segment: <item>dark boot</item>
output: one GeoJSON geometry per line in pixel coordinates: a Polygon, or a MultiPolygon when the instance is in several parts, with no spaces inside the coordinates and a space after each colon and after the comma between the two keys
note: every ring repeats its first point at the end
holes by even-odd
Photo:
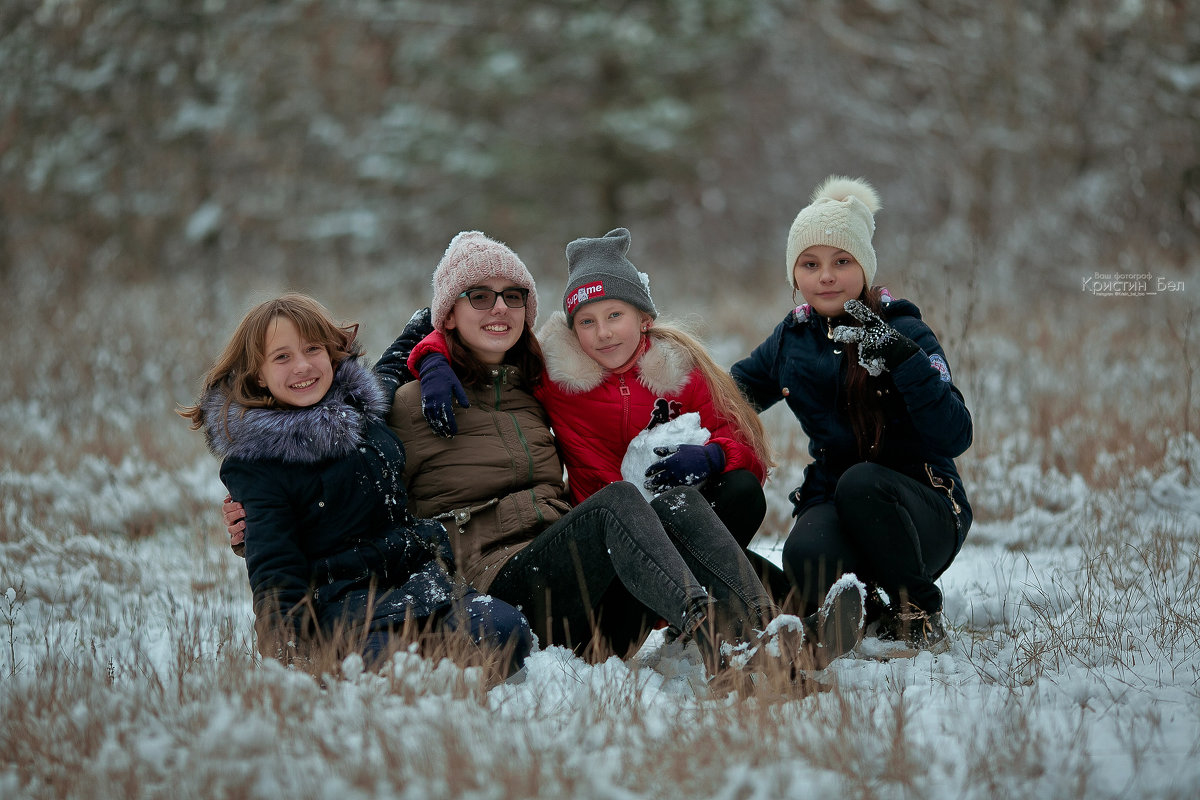
{"type": "Polygon", "coordinates": [[[806,633],[809,652],[812,657],[814,668],[822,669],[834,660],[850,652],[862,638],[866,587],[851,573],[846,573],[828,591],[824,602],[818,612],[803,619],[806,633]]]}
{"type": "Polygon", "coordinates": [[[928,650],[935,653],[945,652],[949,646],[943,615],[940,611],[928,612],[905,600],[898,609],[894,609],[881,620],[880,638],[889,638],[906,644],[915,650],[928,650]]]}

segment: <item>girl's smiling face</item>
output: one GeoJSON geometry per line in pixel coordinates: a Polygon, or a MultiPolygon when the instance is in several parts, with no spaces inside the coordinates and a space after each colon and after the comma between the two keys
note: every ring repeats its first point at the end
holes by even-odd
{"type": "Polygon", "coordinates": [[[503,363],[505,355],[518,341],[523,331],[526,319],[526,307],[509,308],[501,293],[519,289],[505,279],[494,278],[480,283],[471,289],[484,288],[497,293],[490,308],[482,310],[473,307],[467,297],[457,298],[445,320],[445,328],[457,331],[462,343],[482,364],[497,365],[503,363]]]}
{"type": "Polygon", "coordinates": [[[575,312],[573,320],[573,330],[584,352],[595,361],[607,369],[616,370],[626,365],[638,350],[642,334],[652,321],[651,317],[623,300],[600,300],[584,305],[575,312]]]}
{"type": "Polygon", "coordinates": [[[323,398],[331,385],[334,371],[328,350],[322,344],[305,341],[295,323],[287,317],[276,316],[269,327],[264,347],[265,359],[258,373],[259,385],[266,388],[278,403],[300,408],[311,406],[323,398]]]}
{"type": "Polygon", "coordinates": [[[806,301],[817,313],[827,317],[835,317],[844,313],[844,304],[848,301],[859,297],[865,285],[864,273],[860,264],[850,253],[835,247],[824,245],[814,245],[803,251],[798,257],[793,269],[794,282],[806,301]]]}

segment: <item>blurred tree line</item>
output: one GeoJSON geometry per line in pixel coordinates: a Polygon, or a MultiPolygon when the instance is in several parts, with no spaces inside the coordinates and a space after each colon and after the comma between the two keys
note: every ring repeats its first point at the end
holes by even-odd
{"type": "Polygon", "coordinates": [[[517,247],[539,277],[559,278],[564,242],[621,224],[633,228],[638,255],[678,281],[783,288],[783,240],[791,220],[819,179],[832,172],[869,177],[882,192],[881,263],[931,274],[969,272],[1019,288],[1074,285],[1092,270],[1194,274],[1200,233],[1200,15],[1188,0],[1028,0],[1019,4],[976,0],[600,0],[7,0],[0,8],[0,273],[6,281],[30,271],[51,272],[62,279],[147,280],[163,273],[253,271],[299,280],[330,269],[399,267],[425,276],[457,230],[476,227],[517,247]]]}

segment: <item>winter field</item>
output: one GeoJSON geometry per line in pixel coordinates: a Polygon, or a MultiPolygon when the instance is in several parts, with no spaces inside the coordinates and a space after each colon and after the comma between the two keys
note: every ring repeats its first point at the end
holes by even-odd
{"type": "MultiPolygon", "coordinates": [[[[605,798],[997,797],[1192,798],[1200,795],[1200,322],[1194,276],[1182,291],[1142,297],[1098,297],[1071,280],[1022,305],[973,289],[910,292],[943,341],[975,419],[976,442],[959,462],[976,508],[976,524],[955,564],[942,579],[953,646],[944,655],[880,661],[873,639],[826,671],[828,691],[804,697],[775,692],[710,697],[688,652],[655,654],[653,639],[637,659],[589,665],[557,648],[535,654],[524,682],[484,689],[477,674],[408,656],[381,674],[363,674],[352,661],[323,680],[255,657],[244,563],[230,552],[219,520],[217,465],[172,407],[192,399],[200,375],[248,304],[284,288],[308,289],[342,318],[359,320],[373,359],[426,295],[424,283],[401,290],[383,273],[296,288],[178,279],[145,284],[66,283],[51,275],[18,279],[2,299],[4,352],[19,359],[0,375],[0,797],[605,798]]],[[[789,298],[774,286],[692,304],[698,328],[725,365],[749,351],[787,311],[789,298]]],[[[800,481],[805,443],[794,420],[774,410],[766,415],[780,463],[767,487],[772,509],[756,546],[769,554],[789,527],[788,491],[800,481]]],[[[675,296],[666,311],[689,308],[675,296]]]]}

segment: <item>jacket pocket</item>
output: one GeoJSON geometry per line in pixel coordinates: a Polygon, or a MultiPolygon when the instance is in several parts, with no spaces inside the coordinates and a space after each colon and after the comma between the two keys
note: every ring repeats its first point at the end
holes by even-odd
{"type": "Polygon", "coordinates": [[[572,510],[572,506],[564,500],[557,498],[547,498],[542,501],[543,511],[542,515],[548,525],[554,523],[568,514],[572,510]]]}
{"type": "Polygon", "coordinates": [[[961,515],[961,507],[954,497],[953,492],[955,485],[955,481],[951,478],[944,478],[936,474],[930,464],[926,463],[923,466],[927,481],[932,488],[946,495],[956,516],[961,515]]]}

